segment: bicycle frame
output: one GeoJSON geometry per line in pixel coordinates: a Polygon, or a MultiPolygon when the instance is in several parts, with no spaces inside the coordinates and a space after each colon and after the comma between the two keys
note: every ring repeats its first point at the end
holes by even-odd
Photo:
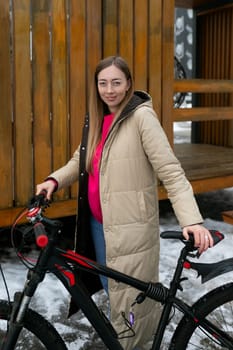
{"type": "Polygon", "coordinates": [[[13,311],[11,317],[10,329],[3,350],[9,350],[13,348],[17,340],[18,335],[22,327],[24,315],[35,292],[38,285],[44,278],[47,270],[52,273],[61,281],[72,297],[76,305],[80,308],[99,335],[105,345],[112,350],[119,350],[123,349],[118,339],[118,336],[106,316],[100,311],[80,280],[78,274],[79,269],[95,274],[101,274],[108,277],[131,286],[139,290],[139,295],[145,298],[148,297],[163,304],[163,308],[152,347],[152,350],[159,350],[161,345],[165,329],[168,323],[170,314],[172,307],[179,309],[182,313],[195,320],[205,331],[215,335],[225,345],[232,347],[232,345],[218,329],[207,320],[197,320],[192,308],[182,301],[175,297],[177,291],[181,286],[182,281],[181,277],[184,266],[184,262],[190,250],[189,244],[186,244],[181,251],[173,277],[169,289],[159,283],[145,282],[132,277],[102,265],[72,251],[59,249],[55,245],[59,228],[53,228],[47,245],[41,252],[36,265],[28,274],[28,279],[24,289],[19,298],[18,293],[14,305],[13,311]]]}
{"type": "MultiPolygon", "coordinates": [[[[194,249],[194,243],[191,236],[189,241],[184,241],[182,233],[172,232],[167,232],[160,237],[165,238],[174,238],[182,240],[185,244],[181,252],[170,284],[170,288],[165,287],[160,283],[146,282],[99,264],[73,251],[60,249],[56,245],[61,229],[61,222],[43,217],[42,212],[48,205],[45,199],[47,193],[43,193],[31,199],[27,210],[23,213],[33,225],[33,234],[36,239],[36,243],[41,249],[39,257],[35,266],[29,270],[24,289],[21,293],[15,293],[14,301],[9,323],[9,330],[5,339],[2,350],[11,350],[15,347],[20,332],[23,327],[24,318],[32,298],[40,282],[42,282],[47,272],[53,273],[63,284],[71,296],[77,307],[81,309],[100,337],[105,345],[112,350],[121,350],[123,349],[119,341],[118,336],[112,325],[105,315],[100,311],[83,284],[79,278],[78,272],[81,270],[94,274],[103,275],[107,277],[126,284],[137,289],[139,293],[135,300],[132,300],[132,304],[135,303],[142,304],[145,298],[149,298],[162,304],[163,308],[151,350],[159,350],[163,337],[165,329],[169,321],[170,314],[172,307],[176,308],[211,335],[218,338],[221,344],[228,346],[229,349],[233,349],[231,340],[227,335],[205,319],[203,320],[198,320],[192,308],[176,297],[177,290],[181,289],[182,275],[185,262],[188,262],[187,257],[194,249]]],[[[214,265],[215,273],[205,268],[205,273],[203,273],[205,278],[213,278],[224,271],[225,266],[224,261],[219,263],[220,269],[218,270],[214,265]]],[[[215,243],[223,239],[223,235],[217,232],[213,236],[215,243]]],[[[190,264],[191,268],[198,270],[198,272],[202,272],[201,264],[190,264]]],[[[17,219],[13,226],[17,225],[17,219]]]]}

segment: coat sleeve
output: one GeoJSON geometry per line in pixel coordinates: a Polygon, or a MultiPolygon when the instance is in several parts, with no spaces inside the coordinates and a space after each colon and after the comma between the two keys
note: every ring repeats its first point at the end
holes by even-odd
{"type": "Polygon", "coordinates": [[[139,109],[137,114],[138,120],[138,125],[144,150],[153,168],[156,175],[162,182],[165,187],[177,218],[181,227],[203,222],[203,219],[201,215],[194,196],[192,187],[190,183],[187,179],[179,161],[176,157],[169,143],[165,133],[161,126],[159,121],[153,109],[146,107],[142,114],[139,109]]]}
{"type": "Polygon", "coordinates": [[[74,153],[72,157],[67,163],[67,164],[62,167],[51,174],[48,176],[54,178],[58,182],[58,186],[57,190],[59,190],[65,187],[67,187],[74,183],[74,182],[78,180],[79,174],[79,158],[80,154],[79,149],[80,151],[80,146],[79,146],[74,153]]]}

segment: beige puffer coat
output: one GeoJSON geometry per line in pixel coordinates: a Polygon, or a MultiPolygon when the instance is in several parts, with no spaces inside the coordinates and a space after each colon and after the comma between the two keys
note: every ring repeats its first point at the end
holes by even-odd
{"type": "MultiPolygon", "coordinates": [[[[190,183],[186,179],[184,173],[170,146],[153,109],[150,96],[142,92],[136,92],[133,98],[136,102],[133,109],[118,120],[111,130],[104,146],[100,168],[100,192],[103,217],[104,233],[106,244],[106,262],[108,266],[145,281],[158,281],[159,245],[159,225],[158,212],[157,177],[161,180],[166,188],[177,218],[181,227],[201,222],[203,221],[195,201],[190,183]]],[[[134,329],[136,333],[135,337],[122,340],[123,347],[127,350],[132,349],[137,345],[143,344],[152,336],[158,316],[154,306],[154,302],[148,299],[141,304],[134,306],[135,322],[134,329]]],[[[111,310],[111,318],[118,333],[126,329],[121,313],[122,312],[129,316],[130,307],[138,293],[135,289],[109,279],[109,294],[111,310]]],[[[58,189],[69,185],[78,178],[79,148],[67,165],[50,175],[56,179],[59,185],[58,189]]]]}

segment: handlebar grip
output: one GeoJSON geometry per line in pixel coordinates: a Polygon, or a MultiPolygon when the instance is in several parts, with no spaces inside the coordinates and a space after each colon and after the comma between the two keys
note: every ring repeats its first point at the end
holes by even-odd
{"type": "Polygon", "coordinates": [[[38,247],[43,248],[47,246],[48,242],[48,237],[45,230],[44,225],[41,223],[39,222],[34,225],[34,230],[36,241],[37,246],[40,246],[38,247]]]}
{"type": "MultiPolygon", "coordinates": [[[[160,234],[161,238],[168,239],[178,239],[184,242],[185,241],[183,236],[182,231],[165,231],[160,234]]],[[[215,245],[224,239],[224,234],[216,230],[209,230],[210,233],[213,239],[215,245]]],[[[189,239],[189,243],[190,241],[193,245],[194,243],[194,238],[192,234],[190,232],[189,239]]]]}
{"type": "MultiPolygon", "coordinates": [[[[218,243],[224,239],[224,234],[218,231],[219,230],[210,229],[209,231],[213,239],[213,246],[214,246],[218,243]]],[[[194,242],[194,240],[193,235],[190,235],[190,239],[193,244],[194,242]]]]}
{"type": "Polygon", "coordinates": [[[29,201],[28,205],[28,209],[40,208],[40,207],[44,206],[48,206],[49,204],[49,202],[46,197],[47,197],[47,190],[43,189],[39,194],[32,197],[29,201]]]}
{"type": "Polygon", "coordinates": [[[44,200],[42,199],[46,199],[47,194],[47,190],[45,189],[43,189],[37,196],[38,198],[44,200]]]}

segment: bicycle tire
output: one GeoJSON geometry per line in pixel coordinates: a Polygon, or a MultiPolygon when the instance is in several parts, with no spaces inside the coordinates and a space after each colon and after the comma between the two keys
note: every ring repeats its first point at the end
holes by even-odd
{"type": "MultiPolygon", "coordinates": [[[[218,287],[201,297],[192,307],[198,319],[206,318],[212,321],[217,327],[226,332],[232,339],[232,346],[229,348],[233,349],[233,283],[228,283],[219,287],[218,287]]],[[[210,338],[198,328],[194,320],[184,316],[179,323],[173,336],[169,350],[189,350],[202,349],[209,350],[226,349],[216,343],[216,339],[210,338]]]]}
{"type": "MultiPolygon", "coordinates": [[[[64,342],[54,327],[44,318],[41,315],[30,309],[28,309],[25,316],[24,322],[24,326],[17,341],[15,348],[16,350],[27,349],[27,350],[34,349],[40,350],[44,349],[51,350],[68,350],[64,342]]],[[[6,330],[6,324],[9,319],[12,306],[12,303],[9,304],[6,300],[0,300],[0,349],[2,344],[6,330]]]]}

